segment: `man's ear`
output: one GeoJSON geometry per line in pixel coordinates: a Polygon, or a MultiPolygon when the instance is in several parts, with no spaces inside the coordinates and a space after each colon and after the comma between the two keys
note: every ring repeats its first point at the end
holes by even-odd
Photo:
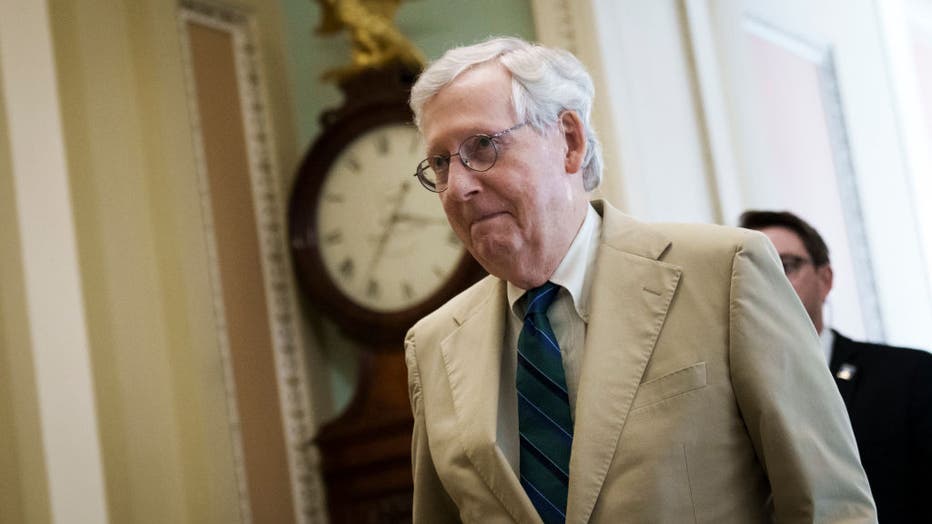
{"type": "Polygon", "coordinates": [[[825,302],[827,296],[831,290],[833,285],[833,271],[830,264],[826,262],[823,266],[816,268],[817,277],[820,285],[820,297],[822,302],[825,302]]]}
{"type": "Polygon", "coordinates": [[[559,118],[560,126],[566,146],[565,160],[565,171],[568,173],[578,173],[581,169],[586,154],[587,146],[586,132],[580,117],[577,112],[570,110],[566,110],[561,113],[559,118]]]}

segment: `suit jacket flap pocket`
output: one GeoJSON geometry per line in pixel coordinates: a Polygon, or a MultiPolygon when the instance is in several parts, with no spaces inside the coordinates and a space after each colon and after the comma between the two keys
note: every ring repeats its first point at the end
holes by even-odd
{"type": "Polygon", "coordinates": [[[632,409],[637,409],[697,389],[704,387],[707,383],[706,366],[705,362],[700,362],[693,365],[645,382],[640,385],[633,403],[632,409]]]}

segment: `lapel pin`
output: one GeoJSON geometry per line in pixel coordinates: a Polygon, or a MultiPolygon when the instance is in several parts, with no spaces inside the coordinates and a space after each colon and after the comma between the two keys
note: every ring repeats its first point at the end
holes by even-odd
{"type": "Polygon", "coordinates": [[[853,365],[848,363],[843,363],[840,367],[838,371],[835,376],[841,380],[849,381],[856,375],[857,367],[853,365]]]}

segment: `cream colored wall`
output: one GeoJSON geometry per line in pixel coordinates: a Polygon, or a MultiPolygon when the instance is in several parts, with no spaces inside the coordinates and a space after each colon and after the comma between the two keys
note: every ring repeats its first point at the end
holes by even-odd
{"type": "MultiPolygon", "coordinates": [[[[51,0],[48,4],[58,82],[68,174],[89,347],[109,517],[111,522],[234,522],[240,519],[222,365],[217,345],[201,215],[177,21],[177,2],[168,0],[51,0]]],[[[39,403],[28,323],[21,251],[8,142],[9,123],[6,113],[0,113],[0,325],[0,522],[68,521],[68,516],[51,514],[48,490],[54,482],[43,460],[43,431],[36,414],[39,403]]],[[[292,165],[294,152],[287,86],[282,78],[279,4],[256,0],[236,3],[254,12],[263,47],[268,88],[276,94],[271,108],[281,163],[292,165]]],[[[14,52],[30,53],[28,46],[14,52]]]]}
{"type": "Polygon", "coordinates": [[[160,145],[145,140],[142,120],[145,109],[139,106],[140,94],[132,64],[133,43],[126,40],[129,21],[121,6],[61,1],[52,6],[72,186],[90,338],[93,348],[93,362],[101,438],[111,514],[115,521],[134,521],[151,514],[178,521],[183,514],[184,498],[179,427],[175,414],[177,394],[172,387],[168,326],[159,279],[153,209],[156,204],[146,188],[154,174],[145,152],[160,145]]]}
{"type": "Polygon", "coordinates": [[[18,227],[7,122],[2,85],[0,80],[0,522],[14,522],[45,523],[50,521],[49,504],[45,476],[45,462],[42,447],[32,357],[29,340],[18,227]]]}
{"type": "Polygon", "coordinates": [[[62,0],[51,3],[70,174],[98,406],[98,417],[110,514],[113,522],[229,522],[238,518],[221,364],[215,339],[210,296],[196,187],[191,132],[189,128],[174,2],[62,0]]]}
{"type": "MultiPolygon", "coordinates": [[[[33,428],[28,417],[13,421],[15,431],[39,444],[42,463],[24,465],[24,472],[34,470],[47,481],[48,511],[53,518],[65,515],[76,521],[91,522],[107,519],[87,334],[78,265],[72,208],[69,193],[54,60],[46,3],[13,4],[0,2],[0,66],[3,70],[3,93],[10,178],[14,204],[19,267],[22,276],[18,283],[22,289],[27,347],[10,347],[14,358],[27,351],[33,366],[22,370],[34,379],[34,389],[21,396],[26,401],[37,398],[35,407],[14,402],[14,411],[36,407],[39,434],[28,435],[33,428]]],[[[17,384],[11,384],[14,398],[22,392],[17,384]]]]}

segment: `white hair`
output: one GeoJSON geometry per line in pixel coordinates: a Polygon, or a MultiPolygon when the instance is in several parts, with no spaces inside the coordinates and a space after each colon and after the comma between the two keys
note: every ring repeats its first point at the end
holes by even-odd
{"type": "Polygon", "coordinates": [[[512,104],[519,120],[527,123],[540,132],[557,120],[562,111],[574,110],[582,120],[587,139],[587,150],[582,166],[584,187],[587,192],[595,189],[601,183],[602,169],[602,157],[601,146],[590,121],[594,87],[591,77],[578,59],[566,50],[545,47],[512,37],[495,37],[473,45],[453,48],[427,67],[411,90],[410,103],[417,127],[421,128],[421,115],[424,105],[445,86],[452,82],[463,72],[477,65],[497,59],[512,75],[512,104]]]}

